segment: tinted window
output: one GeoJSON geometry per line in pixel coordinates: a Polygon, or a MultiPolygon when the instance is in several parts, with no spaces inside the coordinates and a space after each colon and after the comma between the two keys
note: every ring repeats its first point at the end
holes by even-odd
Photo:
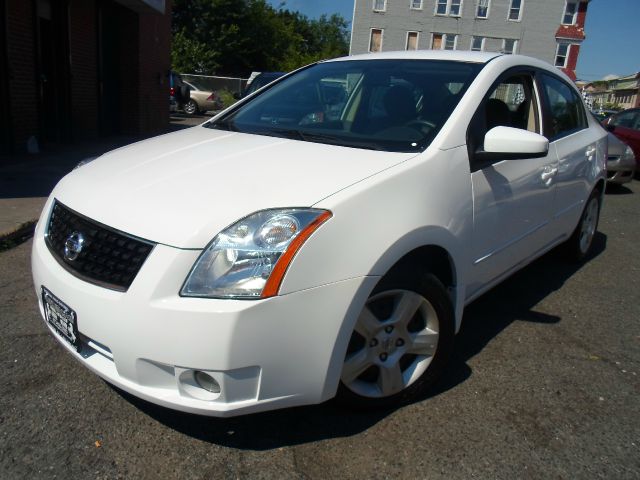
{"type": "Polygon", "coordinates": [[[544,74],[542,80],[547,100],[548,112],[548,121],[545,126],[545,135],[552,140],[572,133],[587,127],[587,122],[582,100],[576,92],[564,82],[554,77],[544,74]]]}
{"type": "Polygon", "coordinates": [[[222,118],[206,125],[209,127],[262,135],[277,136],[312,142],[388,151],[415,152],[423,150],[431,142],[483,65],[444,61],[406,60],[373,60],[369,61],[344,61],[320,63],[303,70],[281,81],[222,118]]]}

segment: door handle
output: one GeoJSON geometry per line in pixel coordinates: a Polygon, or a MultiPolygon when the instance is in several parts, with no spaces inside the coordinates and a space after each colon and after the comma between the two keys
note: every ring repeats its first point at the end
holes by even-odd
{"type": "Polygon", "coordinates": [[[586,149],[585,154],[591,161],[591,157],[595,154],[596,150],[597,149],[593,146],[590,147],[586,149]]]}
{"type": "Polygon", "coordinates": [[[545,166],[540,176],[545,186],[549,187],[551,184],[553,180],[553,178],[556,174],[558,172],[558,168],[548,165],[546,166],[545,166]]]}

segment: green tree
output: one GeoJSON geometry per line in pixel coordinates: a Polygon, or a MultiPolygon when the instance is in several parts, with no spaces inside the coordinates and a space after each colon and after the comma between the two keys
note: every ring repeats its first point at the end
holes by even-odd
{"type": "Polygon", "coordinates": [[[174,69],[180,72],[247,76],[251,71],[288,71],[321,59],[345,55],[348,51],[348,22],[339,15],[323,16],[317,20],[311,20],[297,12],[286,10],[276,10],[263,0],[174,0],[172,61],[174,69]]]}

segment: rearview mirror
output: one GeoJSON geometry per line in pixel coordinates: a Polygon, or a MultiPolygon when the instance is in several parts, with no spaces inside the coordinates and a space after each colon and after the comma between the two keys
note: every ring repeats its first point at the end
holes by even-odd
{"type": "Polygon", "coordinates": [[[543,157],[547,155],[549,147],[549,143],[548,139],[541,135],[526,130],[502,126],[497,126],[487,132],[484,139],[484,150],[475,153],[482,160],[497,160],[520,159],[543,157]]]}

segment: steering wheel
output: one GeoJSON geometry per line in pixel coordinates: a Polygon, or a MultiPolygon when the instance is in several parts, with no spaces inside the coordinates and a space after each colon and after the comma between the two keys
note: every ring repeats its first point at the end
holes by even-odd
{"type": "Polygon", "coordinates": [[[425,120],[421,120],[417,119],[411,121],[406,124],[407,127],[413,128],[424,133],[426,133],[431,130],[432,130],[436,127],[434,123],[425,120]],[[426,132],[425,130],[426,127],[426,132]]]}

